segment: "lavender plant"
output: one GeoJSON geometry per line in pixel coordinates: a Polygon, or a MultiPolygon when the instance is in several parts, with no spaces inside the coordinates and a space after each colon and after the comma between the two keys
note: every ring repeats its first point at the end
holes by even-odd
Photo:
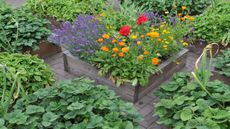
{"type": "Polygon", "coordinates": [[[98,44],[97,39],[101,37],[105,30],[105,27],[99,21],[94,18],[94,16],[88,15],[79,15],[76,20],[76,21],[72,23],[68,21],[63,23],[61,28],[57,29],[54,29],[51,35],[48,39],[49,41],[62,46],[64,47],[71,52],[74,56],[78,56],[81,59],[88,61],[90,61],[95,52],[96,51],[100,49],[100,44],[98,44]]]}

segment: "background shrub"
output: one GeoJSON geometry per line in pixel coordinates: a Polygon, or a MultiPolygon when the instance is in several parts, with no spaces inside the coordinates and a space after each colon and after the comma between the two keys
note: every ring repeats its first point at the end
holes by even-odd
{"type": "Polygon", "coordinates": [[[135,129],[140,127],[138,123],[142,118],[136,110],[131,103],[128,103],[121,100],[115,95],[115,93],[104,86],[95,86],[92,81],[84,78],[76,78],[78,79],[64,81],[59,84],[55,86],[44,89],[41,89],[34,93],[29,96],[29,100],[27,103],[23,98],[18,101],[14,107],[14,110],[5,116],[5,127],[13,129],[37,128],[50,129],[52,128],[57,129],[84,129],[88,128],[97,129],[135,129]]]}
{"type": "Polygon", "coordinates": [[[174,14],[182,11],[181,7],[184,6],[186,6],[188,11],[189,11],[191,15],[194,15],[201,14],[204,10],[206,8],[211,4],[211,0],[132,0],[135,4],[141,6],[144,10],[148,11],[152,11],[157,12],[161,14],[165,14],[165,12],[170,12],[168,13],[174,14]]]}
{"type": "MultiPolygon", "coordinates": [[[[41,88],[47,87],[53,84],[54,80],[54,75],[52,71],[48,65],[44,63],[44,61],[34,56],[29,55],[25,55],[16,53],[14,54],[4,53],[0,53],[0,64],[2,65],[6,65],[9,71],[16,74],[18,72],[20,73],[19,76],[21,80],[21,83],[24,89],[29,93],[31,93],[41,88]]],[[[0,93],[1,95],[2,88],[1,84],[4,84],[4,79],[3,81],[4,76],[2,71],[0,74],[0,93]]],[[[6,75],[8,80],[13,80],[13,78],[8,72],[6,75]]],[[[9,89],[12,84],[12,82],[11,81],[7,81],[7,85],[9,89]]]]}
{"type": "Polygon", "coordinates": [[[38,49],[39,44],[42,39],[47,37],[50,33],[50,29],[47,29],[48,21],[44,19],[40,18],[33,14],[29,11],[23,8],[21,8],[17,10],[13,10],[5,4],[5,5],[0,7],[0,51],[15,52],[21,52],[25,50],[31,49],[36,50],[34,49],[38,49]]]}
{"type": "Polygon", "coordinates": [[[230,42],[230,18],[229,20],[230,14],[230,1],[225,1],[217,3],[217,5],[210,6],[204,13],[196,18],[195,23],[194,25],[195,29],[194,33],[197,38],[203,39],[209,42],[222,42],[223,38],[228,38],[227,42],[230,42]]]}
{"type": "Polygon", "coordinates": [[[28,0],[27,5],[27,9],[28,7],[31,11],[41,15],[42,16],[49,16],[57,18],[59,20],[64,20],[62,21],[71,20],[69,21],[75,20],[76,16],[79,14],[97,14],[101,12],[105,3],[105,0],[70,0],[66,1],[60,0],[28,0]]]}

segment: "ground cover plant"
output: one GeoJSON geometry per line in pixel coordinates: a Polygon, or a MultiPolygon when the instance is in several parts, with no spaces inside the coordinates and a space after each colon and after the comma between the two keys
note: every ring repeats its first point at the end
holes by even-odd
{"type": "Polygon", "coordinates": [[[230,13],[230,2],[228,1],[220,0],[220,1],[213,5],[208,8],[204,13],[197,17],[194,23],[194,27],[195,29],[194,33],[196,37],[196,38],[205,40],[209,42],[213,42],[222,43],[225,45],[230,42],[230,19],[229,21],[230,13]]]}
{"type": "Polygon", "coordinates": [[[227,50],[222,50],[221,55],[219,55],[219,56],[215,58],[215,62],[214,64],[215,68],[219,71],[219,73],[224,75],[225,76],[230,77],[230,48],[225,49],[227,50]]]}
{"type": "Polygon", "coordinates": [[[0,119],[1,121],[0,127],[4,128],[15,129],[35,128],[50,129],[83,129],[87,128],[104,129],[126,129],[138,129],[139,125],[138,122],[143,119],[136,110],[131,103],[128,103],[121,100],[115,95],[115,93],[104,86],[95,86],[91,80],[84,78],[75,78],[77,79],[63,81],[56,85],[51,87],[39,90],[32,94],[28,96],[28,100],[23,98],[17,101],[12,111],[0,119]]]}
{"type": "Polygon", "coordinates": [[[197,129],[205,128],[210,129],[229,129],[230,125],[230,112],[229,114],[230,104],[229,106],[230,99],[229,98],[230,90],[229,86],[218,80],[210,81],[212,62],[212,54],[210,50],[211,59],[207,67],[207,54],[205,49],[201,57],[199,58],[195,66],[195,70],[192,74],[188,73],[177,73],[173,78],[171,82],[160,87],[160,89],[155,94],[160,97],[160,101],[155,105],[155,115],[160,117],[159,123],[166,125],[169,127],[176,129],[192,128],[197,129]],[[199,68],[198,66],[199,60],[201,60],[201,64],[199,68]]]}
{"type": "MultiPolygon", "coordinates": [[[[44,63],[44,61],[34,56],[15,53],[16,54],[4,53],[0,53],[0,59],[1,65],[5,66],[7,70],[6,72],[5,72],[1,70],[0,77],[0,96],[2,96],[3,86],[6,82],[6,88],[9,92],[11,90],[10,89],[13,84],[14,76],[11,75],[18,75],[21,85],[25,91],[25,92],[30,93],[34,92],[39,89],[42,88],[47,87],[53,84],[54,82],[54,75],[52,71],[48,65],[44,63]]],[[[4,94],[6,94],[6,95],[10,92],[4,94]]]]}
{"type": "Polygon", "coordinates": [[[28,8],[33,12],[38,14],[41,16],[48,16],[57,18],[57,20],[61,20],[65,21],[67,20],[71,21],[75,20],[76,16],[79,14],[99,14],[103,9],[104,3],[105,5],[105,0],[70,0],[66,1],[60,0],[28,0],[27,3],[27,8],[28,8]]]}
{"type": "Polygon", "coordinates": [[[0,10],[1,10],[0,15],[0,51],[15,52],[23,52],[26,50],[35,50],[39,48],[39,44],[41,40],[45,38],[50,34],[50,30],[47,28],[48,22],[47,20],[40,18],[33,14],[29,11],[24,8],[20,8],[16,10],[11,9],[8,5],[1,3],[0,10]]]}

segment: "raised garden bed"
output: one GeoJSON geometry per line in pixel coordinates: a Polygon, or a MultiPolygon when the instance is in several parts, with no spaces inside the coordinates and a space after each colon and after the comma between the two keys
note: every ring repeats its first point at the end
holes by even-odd
{"type": "Polygon", "coordinates": [[[119,87],[116,86],[112,81],[108,79],[110,77],[100,77],[98,74],[98,69],[97,69],[88,63],[83,61],[78,58],[74,56],[67,50],[63,51],[63,53],[64,67],[65,71],[70,72],[78,76],[86,76],[91,78],[97,82],[95,83],[103,84],[107,85],[112,89],[122,98],[129,101],[135,102],[150,92],[155,88],[165,81],[168,80],[173,73],[178,71],[182,69],[185,65],[187,57],[188,49],[184,49],[175,55],[177,62],[177,63],[171,60],[173,59],[169,59],[160,64],[159,67],[163,73],[161,75],[160,73],[152,75],[149,80],[150,80],[149,84],[147,86],[143,86],[137,85],[138,86],[133,86],[129,83],[124,84],[119,87]]]}
{"type": "Polygon", "coordinates": [[[33,55],[38,55],[38,57],[43,58],[45,58],[53,55],[57,53],[61,52],[61,47],[58,46],[54,44],[50,43],[47,41],[42,41],[39,46],[39,50],[29,52],[33,55]]]}

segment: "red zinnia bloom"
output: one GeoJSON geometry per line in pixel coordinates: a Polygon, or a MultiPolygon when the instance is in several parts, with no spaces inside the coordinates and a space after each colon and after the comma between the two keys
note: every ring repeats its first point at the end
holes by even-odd
{"type": "Polygon", "coordinates": [[[140,25],[145,22],[149,20],[150,19],[146,16],[142,14],[142,15],[139,16],[136,22],[139,26],[140,25]]]}
{"type": "Polygon", "coordinates": [[[119,32],[120,34],[120,35],[124,36],[128,36],[130,34],[130,30],[131,28],[127,25],[125,25],[121,27],[119,32]]]}

